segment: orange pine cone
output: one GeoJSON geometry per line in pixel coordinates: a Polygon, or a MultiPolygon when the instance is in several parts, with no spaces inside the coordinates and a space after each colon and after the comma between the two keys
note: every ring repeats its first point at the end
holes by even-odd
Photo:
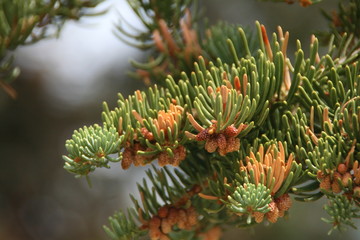
{"type": "Polygon", "coordinates": [[[267,211],[266,216],[269,222],[273,223],[277,222],[277,220],[279,216],[279,209],[277,207],[275,202],[273,201],[269,204],[270,210],[271,208],[270,212],[268,212],[267,211]]]}
{"type": "Polygon", "coordinates": [[[212,153],[216,151],[218,147],[218,144],[216,138],[212,137],[213,138],[208,139],[205,144],[205,149],[210,153],[212,153]]]}
{"type": "Polygon", "coordinates": [[[251,215],[255,218],[256,223],[261,223],[263,221],[265,214],[260,212],[255,212],[251,215]]]}

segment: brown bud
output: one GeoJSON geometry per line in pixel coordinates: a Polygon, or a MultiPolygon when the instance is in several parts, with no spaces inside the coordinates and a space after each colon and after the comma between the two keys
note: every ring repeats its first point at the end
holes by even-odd
{"type": "Polygon", "coordinates": [[[187,219],[189,226],[193,226],[197,224],[198,222],[198,215],[195,208],[192,206],[187,209],[186,210],[187,215],[187,219]]]}
{"type": "Polygon", "coordinates": [[[205,129],[203,130],[196,135],[196,140],[199,141],[203,141],[208,139],[210,135],[209,136],[208,129],[205,129]]]}
{"type": "Polygon", "coordinates": [[[360,198],[360,186],[356,186],[353,191],[354,193],[353,192],[354,197],[359,198],[360,198]]]}
{"type": "Polygon", "coordinates": [[[328,191],[331,189],[331,180],[329,175],[327,175],[327,177],[326,175],[320,183],[320,188],[328,191]]]}
{"type": "Polygon", "coordinates": [[[131,150],[127,148],[125,148],[124,152],[122,154],[122,158],[121,165],[124,170],[128,169],[131,165],[133,162],[133,155],[131,150]]]}
{"type": "Polygon", "coordinates": [[[331,185],[331,188],[334,193],[340,193],[342,190],[340,186],[340,185],[336,179],[335,178],[331,185]]]}
{"type": "Polygon", "coordinates": [[[292,202],[290,197],[289,194],[283,194],[283,195],[276,199],[276,204],[280,212],[281,211],[288,211],[292,205],[292,202]]]}
{"type": "Polygon", "coordinates": [[[161,219],[159,217],[155,216],[154,217],[150,219],[149,223],[149,227],[150,229],[155,228],[159,228],[161,223],[161,219]]]}
{"type": "Polygon", "coordinates": [[[265,214],[260,212],[255,212],[252,214],[256,222],[257,223],[261,223],[263,221],[264,217],[265,214]]]}
{"type": "Polygon", "coordinates": [[[205,145],[205,149],[210,153],[211,153],[215,152],[218,146],[216,138],[212,138],[214,137],[210,138],[206,141],[205,145]]]}
{"type": "Polygon", "coordinates": [[[172,163],[170,163],[174,166],[178,166],[182,160],[183,161],[186,157],[186,151],[185,147],[181,146],[179,146],[179,147],[173,150],[174,154],[174,159],[172,163]]]}
{"type": "Polygon", "coordinates": [[[170,160],[171,162],[171,157],[166,153],[168,152],[161,152],[158,156],[158,163],[160,167],[162,167],[168,164],[169,164],[170,160]]]}
{"type": "Polygon", "coordinates": [[[187,229],[188,225],[187,224],[187,215],[184,209],[179,209],[178,213],[178,217],[177,226],[181,229],[187,229]]]}
{"type": "Polygon", "coordinates": [[[158,212],[158,216],[161,218],[166,218],[168,216],[169,208],[168,206],[163,206],[159,208],[158,212]]]}
{"type": "Polygon", "coordinates": [[[222,134],[221,133],[216,136],[217,144],[220,150],[225,150],[227,146],[227,142],[226,137],[222,134]]]}
{"type": "Polygon", "coordinates": [[[324,179],[326,175],[320,170],[317,172],[317,178],[320,180],[324,179]]]}
{"type": "Polygon", "coordinates": [[[342,163],[338,165],[337,170],[340,174],[345,174],[347,172],[347,168],[345,164],[342,163]]]}
{"type": "Polygon", "coordinates": [[[162,234],[160,230],[161,229],[149,229],[149,235],[151,240],[160,240],[160,238],[162,234]]]}
{"type": "Polygon", "coordinates": [[[172,226],[167,218],[165,218],[161,220],[161,228],[162,232],[166,234],[171,232],[172,230],[172,226]]]}
{"type": "Polygon", "coordinates": [[[170,208],[169,210],[168,217],[169,223],[172,225],[176,224],[178,221],[178,210],[175,208],[170,208]]]}
{"type": "Polygon", "coordinates": [[[234,128],[234,125],[231,125],[227,127],[224,131],[225,132],[223,132],[226,137],[233,137],[237,135],[238,134],[238,130],[235,126],[234,128]]]}
{"type": "Polygon", "coordinates": [[[346,187],[348,187],[349,183],[349,180],[353,179],[352,178],[351,174],[348,172],[346,172],[342,177],[341,181],[343,186],[346,187]]]}
{"type": "Polygon", "coordinates": [[[227,153],[232,152],[239,150],[240,146],[240,140],[239,138],[231,137],[227,139],[227,146],[226,151],[227,153]]]}
{"type": "Polygon", "coordinates": [[[270,211],[266,213],[266,216],[269,222],[273,223],[277,222],[279,211],[279,210],[276,205],[274,201],[272,201],[269,205],[270,209],[271,209],[270,211]]]}

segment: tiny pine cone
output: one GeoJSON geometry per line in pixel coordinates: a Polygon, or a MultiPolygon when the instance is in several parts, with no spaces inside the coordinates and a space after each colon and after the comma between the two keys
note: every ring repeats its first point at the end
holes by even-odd
{"type": "Polygon", "coordinates": [[[226,149],[227,153],[232,152],[239,150],[240,146],[240,140],[239,138],[231,137],[227,139],[227,147],[226,149]]]}
{"type": "Polygon", "coordinates": [[[152,133],[147,129],[143,127],[140,131],[143,136],[150,141],[154,140],[154,137],[152,133]]]}
{"type": "Polygon", "coordinates": [[[149,231],[149,235],[151,240],[160,240],[161,235],[163,235],[160,230],[161,229],[150,229],[149,231]]]}
{"type": "Polygon", "coordinates": [[[155,216],[154,217],[150,219],[149,224],[149,228],[151,229],[155,229],[160,227],[161,223],[161,219],[159,217],[155,216]]]}
{"type": "Polygon", "coordinates": [[[276,199],[276,204],[279,210],[280,211],[284,211],[284,212],[289,210],[292,205],[292,202],[290,197],[289,194],[283,194],[283,195],[276,199]]]}
{"type": "Polygon", "coordinates": [[[335,178],[331,185],[331,188],[334,193],[340,193],[342,190],[340,186],[340,185],[336,179],[335,178]]]}
{"type": "Polygon", "coordinates": [[[212,137],[213,138],[209,138],[206,142],[205,145],[205,149],[210,153],[212,153],[216,151],[218,146],[216,138],[212,137]]]}
{"type": "Polygon", "coordinates": [[[181,229],[187,229],[188,225],[187,227],[187,215],[184,209],[179,209],[178,213],[178,217],[177,226],[181,229]]]}
{"type": "Polygon", "coordinates": [[[126,170],[127,169],[130,167],[133,162],[133,155],[131,151],[131,150],[126,148],[122,154],[122,159],[121,163],[122,169],[126,170]]]}
{"type": "Polygon", "coordinates": [[[174,208],[170,208],[169,211],[167,219],[168,218],[170,224],[173,225],[177,223],[178,221],[178,209],[174,208]]]}
{"type": "Polygon", "coordinates": [[[331,182],[330,177],[328,174],[327,177],[326,175],[320,183],[320,188],[328,191],[331,189],[331,182]]]}
{"type": "Polygon", "coordinates": [[[336,179],[341,179],[342,177],[342,175],[338,172],[334,172],[333,175],[333,181],[338,180],[336,179]]]}
{"type": "Polygon", "coordinates": [[[342,184],[344,187],[348,187],[349,181],[349,179],[352,179],[352,177],[350,173],[348,172],[346,172],[342,177],[341,182],[342,180],[342,184]]]}
{"type": "Polygon", "coordinates": [[[208,139],[210,135],[209,136],[208,129],[204,129],[203,131],[199,132],[196,136],[196,140],[199,141],[203,141],[208,139]]]}
{"type": "Polygon", "coordinates": [[[226,137],[222,134],[221,133],[216,136],[217,144],[220,150],[226,150],[227,146],[227,142],[226,137]]]}
{"type": "Polygon", "coordinates": [[[317,172],[317,178],[320,180],[324,179],[326,175],[320,170],[317,172]]]}
{"type": "Polygon", "coordinates": [[[345,174],[347,172],[347,168],[345,164],[342,163],[338,165],[337,170],[340,174],[345,174]]]}
{"type": "Polygon", "coordinates": [[[160,167],[162,167],[168,164],[169,164],[170,160],[171,162],[171,157],[166,153],[168,152],[161,152],[158,156],[158,163],[160,167]]]}
{"type": "Polygon", "coordinates": [[[251,215],[254,217],[256,223],[261,223],[263,221],[264,217],[265,214],[260,212],[255,212],[251,215]]]}
{"type": "Polygon", "coordinates": [[[167,206],[163,206],[159,208],[158,212],[158,216],[161,218],[166,218],[168,215],[169,211],[169,207],[167,206]]]}
{"type": "Polygon", "coordinates": [[[179,147],[174,150],[173,149],[174,155],[174,159],[172,163],[173,166],[178,166],[182,160],[183,161],[186,157],[186,148],[183,146],[179,146],[179,147]]]}
{"type": "Polygon", "coordinates": [[[145,165],[146,159],[146,157],[144,156],[139,155],[135,155],[134,157],[133,164],[134,162],[134,166],[141,166],[145,165]]]}
{"type": "Polygon", "coordinates": [[[227,127],[226,128],[223,133],[224,133],[225,136],[229,138],[229,137],[233,137],[237,135],[238,134],[238,130],[235,126],[234,128],[234,125],[231,125],[227,127]]]}
{"type": "Polygon", "coordinates": [[[356,186],[353,191],[353,193],[354,197],[359,198],[360,198],[360,186],[356,186]]]}
{"type": "Polygon", "coordinates": [[[187,209],[186,210],[187,216],[187,220],[190,226],[195,226],[198,222],[198,215],[195,208],[192,206],[187,209]]]}
{"type": "Polygon", "coordinates": [[[273,223],[277,222],[277,220],[279,216],[279,209],[277,207],[275,202],[273,201],[269,204],[270,210],[271,208],[270,212],[268,212],[267,211],[266,216],[269,222],[273,223]]]}
{"type": "Polygon", "coordinates": [[[172,225],[170,224],[168,219],[167,218],[163,218],[161,221],[161,228],[162,232],[166,234],[171,232],[172,230],[172,225]]]}
{"type": "Polygon", "coordinates": [[[284,217],[286,211],[282,210],[279,210],[278,217],[281,217],[279,218],[284,217]]]}

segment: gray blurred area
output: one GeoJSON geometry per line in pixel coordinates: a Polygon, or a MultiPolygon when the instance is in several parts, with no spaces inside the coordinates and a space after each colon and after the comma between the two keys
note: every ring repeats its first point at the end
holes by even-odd
{"type": "MultiPolygon", "coordinates": [[[[143,59],[145,53],[125,45],[116,38],[112,32],[119,12],[136,25],[140,25],[126,5],[125,0],[109,0],[99,6],[99,9],[109,8],[109,12],[103,16],[83,19],[79,22],[68,22],[64,27],[59,39],[47,39],[33,45],[20,48],[15,52],[17,63],[22,68],[22,75],[12,84],[19,94],[16,100],[10,99],[2,90],[0,93],[0,240],[84,240],[107,239],[101,226],[107,223],[107,218],[117,210],[130,206],[129,193],[136,193],[136,181],[140,181],[143,176],[144,168],[133,168],[124,172],[118,164],[113,164],[111,169],[99,169],[91,176],[92,188],[88,186],[85,179],[77,179],[63,170],[63,161],[61,156],[66,153],[64,145],[66,139],[70,138],[73,130],[83,126],[101,122],[101,103],[106,100],[111,108],[115,106],[118,92],[126,96],[139,88],[144,88],[142,83],[129,78],[125,73],[131,69],[128,59],[143,59]]],[[[260,2],[253,0],[203,0],[200,5],[206,9],[206,15],[212,23],[221,20],[253,26],[256,19],[267,26],[268,33],[275,31],[277,25],[281,24],[284,30],[290,31],[291,47],[288,54],[293,54],[296,38],[300,39],[305,47],[309,44],[311,32],[326,28],[326,23],[319,13],[320,8],[334,9],[336,1],[326,0],[321,4],[303,9],[297,4],[290,6],[280,3],[260,2]]],[[[276,224],[269,226],[260,225],[250,229],[237,229],[228,227],[223,239],[303,239],[360,239],[359,232],[351,229],[342,235],[334,231],[330,238],[326,234],[330,227],[319,219],[327,215],[322,209],[323,201],[309,204],[295,202],[287,219],[282,219],[276,224]]]]}

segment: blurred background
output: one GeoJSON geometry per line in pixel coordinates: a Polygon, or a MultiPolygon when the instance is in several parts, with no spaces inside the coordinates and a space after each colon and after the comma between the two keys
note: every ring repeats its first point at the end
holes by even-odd
{"type": "MultiPolygon", "coordinates": [[[[120,13],[131,23],[141,26],[124,0],[107,0],[97,8],[110,10],[104,16],[83,18],[80,22],[67,22],[58,39],[46,39],[33,45],[20,48],[15,53],[17,64],[22,70],[21,76],[12,84],[18,93],[18,98],[13,100],[1,90],[0,95],[0,239],[13,240],[84,240],[107,239],[101,225],[107,224],[107,218],[119,209],[123,209],[130,205],[129,193],[136,193],[136,181],[142,180],[144,168],[132,168],[124,172],[118,164],[113,164],[111,169],[97,169],[91,177],[93,187],[89,187],[85,179],[77,179],[63,169],[62,155],[66,153],[64,145],[66,139],[70,138],[73,130],[83,126],[101,122],[101,101],[107,101],[110,107],[115,107],[118,91],[126,96],[136,90],[143,87],[142,83],[128,78],[126,73],[131,70],[129,59],[142,60],[146,54],[124,44],[112,34],[120,13]]],[[[336,8],[336,1],[330,0],[312,7],[302,8],[297,4],[290,5],[279,3],[259,2],[255,0],[229,0],[225,1],[203,0],[201,5],[205,10],[210,22],[222,20],[253,27],[256,19],[267,26],[268,32],[276,31],[276,26],[280,25],[290,32],[290,47],[289,55],[294,52],[295,39],[300,39],[305,48],[309,45],[311,32],[326,28],[326,23],[319,13],[321,8],[330,10],[336,8]]],[[[324,200],[312,204],[294,203],[288,219],[282,219],[276,224],[269,226],[260,225],[251,229],[237,229],[229,228],[222,239],[262,239],[270,237],[274,239],[360,239],[360,232],[351,229],[342,235],[335,231],[329,238],[326,234],[330,227],[319,219],[327,216],[322,207],[324,200]]]]}

